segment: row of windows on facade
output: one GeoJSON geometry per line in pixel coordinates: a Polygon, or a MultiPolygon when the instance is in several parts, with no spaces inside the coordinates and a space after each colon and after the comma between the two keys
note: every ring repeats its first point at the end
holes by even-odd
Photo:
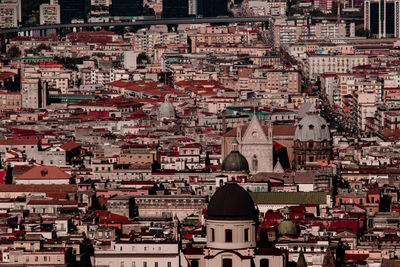
{"type": "MultiPolygon", "coordinates": [[[[225,242],[227,243],[231,243],[232,241],[232,229],[225,229],[225,242]]],[[[244,231],[244,242],[249,242],[249,228],[245,228],[244,231]]],[[[211,228],[211,242],[215,242],[215,229],[213,228],[211,228]]]]}
{"type": "MultiPolygon", "coordinates": [[[[228,258],[223,258],[222,261],[222,267],[231,267],[233,266],[233,262],[232,259],[228,258]]],[[[269,267],[269,260],[267,259],[261,259],[260,262],[260,267],[269,267]]],[[[191,267],[198,267],[199,265],[199,260],[195,259],[194,259],[192,260],[191,261],[191,267]]]]}
{"type": "MultiPolygon", "coordinates": [[[[162,265],[157,262],[154,262],[154,267],[163,267],[162,265]]],[[[136,262],[132,262],[131,266],[134,267],[140,267],[136,262]]],[[[128,266],[124,264],[126,263],[122,261],[120,263],[120,267],[126,267],[128,266]]],[[[147,263],[149,262],[143,262],[143,267],[149,267],[151,266],[147,263]]],[[[167,262],[167,263],[166,267],[172,267],[172,263],[171,262],[167,262]]]]}
{"type": "MultiPolygon", "coordinates": [[[[51,256],[44,256],[43,259],[44,262],[51,261],[51,256]]],[[[30,261],[30,257],[28,255],[25,259],[25,262],[29,262],[30,261]]],[[[38,262],[39,260],[39,256],[35,256],[35,262],[38,262]]],[[[61,262],[61,256],[57,256],[57,261],[60,262],[61,262]]],[[[14,262],[19,262],[19,258],[17,257],[15,257],[14,260],[14,262]]],[[[9,256],[8,257],[9,259],[9,256]]]]}
{"type": "Polygon", "coordinates": [[[193,203],[197,202],[198,203],[202,203],[203,201],[203,199],[167,199],[137,199],[137,203],[140,204],[147,204],[155,202],[159,202],[163,204],[167,202],[169,203],[174,202],[174,203],[185,202],[189,202],[193,203]]]}

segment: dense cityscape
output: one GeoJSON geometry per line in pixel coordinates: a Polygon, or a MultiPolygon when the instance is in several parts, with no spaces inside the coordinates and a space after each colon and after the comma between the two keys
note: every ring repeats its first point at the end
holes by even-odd
{"type": "Polygon", "coordinates": [[[0,0],[0,266],[195,267],[393,267],[400,265],[400,0],[51,0],[0,0]]]}

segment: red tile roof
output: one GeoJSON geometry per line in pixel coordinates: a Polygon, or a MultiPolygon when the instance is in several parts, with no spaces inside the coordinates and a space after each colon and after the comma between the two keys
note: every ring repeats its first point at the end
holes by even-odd
{"type": "Polygon", "coordinates": [[[13,77],[17,75],[16,74],[12,72],[0,72],[0,80],[5,80],[13,77]]]}
{"type": "Polygon", "coordinates": [[[368,259],[369,258],[369,254],[345,254],[345,261],[364,261],[368,259]]]}
{"type": "Polygon", "coordinates": [[[20,177],[16,177],[17,180],[36,180],[47,179],[45,180],[52,179],[68,179],[72,178],[72,176],[62,170],[58,167],[54,166],[37,166],[19,176],[20,177]]]}
{"type": "Polygon", "coordinates": [[[66,151],[69,151],[79,148],[81,145],[73,141],[68,141],[70,142],[64,143],[64,144],[60,146],[60,148],[66,151]]]}
{"type": "Polygon", "coordinates": [[[55,185],[41,184],[33,184],[29,185],[21,184],[4,184],[0,186],[0,192],[53,192],[77,192],[78,188],[77,185],[73,184],[67,184],[61,185],[53,184],[55,185]]]}
{"type": "Polygon", "coordinates": [[[22,139],[21,140],[7,139],[2,139],[4,140],[0,140],[0,146],[15,146],[32,145],[38,145],[39,141],[40,140],[34,140],[30,139],[26,140],[22,139]]]}

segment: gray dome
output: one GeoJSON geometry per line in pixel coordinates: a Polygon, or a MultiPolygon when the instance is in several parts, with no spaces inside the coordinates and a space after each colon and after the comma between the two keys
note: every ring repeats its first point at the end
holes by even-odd
{"type": "Polygon", "coordinates": [[[315,112],[315,108],[312,108],[304,118],[300,120],[296,127],[295,136],[294,140],[298,140],[302,142],[312,141],[316,141],[318,142],[326,140],[331,140],[329,128],[327,122],[315,112]]]}
{"type": "Polygon", "coordinates": [[[252,199],[248,192],[244,188],[240,186],[235,182],[228,182],[221,187],[215,192],[210,201],[208,205],[207,212],[207,219],[228,220],[235,220],[248,219],[257,220],[258,212],[252,199]]]}
{"type": "Polygon", "coordinates": [[[222,164],[222,170],[225,171],[234,171],[238,172],[245,171],[249,171],[249,168],[247,160],[239,151],[232,151],[227,155],[222,164]]]}
{"type": "Polygon", "coordinates": [[[158,118],[169,118],[167,119],[175,118],[175,110],[172,104],[168,101],[168,97],[166,97],[165,100],[160,106],[158,110],[158,118]]]}

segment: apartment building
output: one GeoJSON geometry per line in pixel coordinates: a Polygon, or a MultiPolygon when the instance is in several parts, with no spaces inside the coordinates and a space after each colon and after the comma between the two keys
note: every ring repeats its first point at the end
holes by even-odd
{"type": "Polygon", "coordinates": [[[308,78],[313,80],[317,80],[319,76],[323,73],[350,73],[355,66],[365,65],[369,63],[369,56],[364,54],[350,54],[328,53],[324,54],[314,53],[308,53],[304,62],[304,70],[305,74],[308,78]]]}
{"type": "Polygon", "coordinates": [[[17,27],[18,25],[18,5],[14,4],[5,3],[1,3],[0,6],[0,27],[3,28],[10,28],[17,27]]]}
{"type": "Polygon", "coordinates": [[[110,14],[110,10],[111,0],[91,0],[91,15],[94,16],[107,16],[110,14]]]}
{"type": "Polygon", "coordinates": [[[315,10],[319,10],[325,14],[332,13],[332,0],[314,0],[313,3],[313,9],[315,10]]]}
{"type": "Polygon", "coordinates": [[[311,36],[315,36],[315,26],[310,24],[307,18],[299,17],[301,18],[272,17],[269,28],[269,37],[271,44],[275,47],[279,47],[285,44],[293,44],[297,42],[301,37],[305,38],[311,36]]]}
{"type": "Polygon", "coordinates": [[[26,65],[23,70],[23,75],[24,79],[29,79],[33,78],[36,79],[40,79],[44,83],[50,88],[58,89],[64,92],[71,87],[75,79],[75,76],[72,71],[63,67],[55,62],[42,62],[41,64],[35,65],[26,65]]]}
{"type": "Polygon", "coordinates": [[[35,109],[44,107],[46,106],[47,90],[45,87],[45,84],[42,83],[39,78],[31,78],[27,79],[24,79],[21,84],[21,96],[22,102],[21,104],[22,108],[31,108],[35,109]]]}
{"type": "Polygon", "coordinates": [[[17,110],[21,108],[22,101],[21,98],[21,93],[17,92],[14,92],[0,91],[0,110],[17,110]]]}
{"type": "Polygon", "coordinates": [[[356,99],[357,120],[358,126],[357,124],[358,127],[361,131],[365,131],[367,126],[367,120],[370,118],[374,118],[377,110],[377,99],[375,94],[369,93],[359,93],[356,99]]]}
{"type": "Polygon", "coordinates": [[[60,9],[60,5],[56,4],[43,4],[41,5],[40,6],[40,23],[41,25],[46,24],[59,24],[61,20],[60,19],[60,14],[61,10],[60,9]]]}
{"type": "Polygon", "coordinates": [[[342,22],[337,22],[323,21],[319,23],[316,23],[315,28],[315,34],[317,38],[329,38],[346,37],[346,23],[342,22]]]}
{"type": "Polygon", "coordinates": [[[248,1],[245,5],[245,13],[252,16],[275,16],[286,15],[287,5],[286,1],[275,0],[269,1],[261,1],[255,0],[257,1],[248,1]]]}
{"type": "Polygon", "coordinates": [[[133,35],[132,42],[133,50],[142,52],[146,53],[149,57],[154,57],[154,49],[156,45],[162,46],[174,44],[178,45],[187,46],[187,40],[188,38],[187,33],[178,33],[170,32],[172,33],[153,32],[141,31],[133,35]]]}
{"type": "Polygon", "coordinates": [[[299,92],[301,87],[301,76],[299,71],[288,70],[282,69],[274,69],[263,72],[261,76],[256,74],[248,77],[238,77],[237,88],[239,90],[244,90],[261,91],[269,93],[288,92],[299,92]]]}
{"type": "Polygon", "coordinates": [[[124,266],[149,267],[151,266],[168,267],[180,266],[180,262],[184,260],[180,255],[179,244],[176,242],[167,242],[163,241],[157,242],[155,239],[141,242],[124,241],[112,242],[109,247],[101,246],[96,247],[94,252],[95,266],[100,266],[119,267],[124,266]]]}

